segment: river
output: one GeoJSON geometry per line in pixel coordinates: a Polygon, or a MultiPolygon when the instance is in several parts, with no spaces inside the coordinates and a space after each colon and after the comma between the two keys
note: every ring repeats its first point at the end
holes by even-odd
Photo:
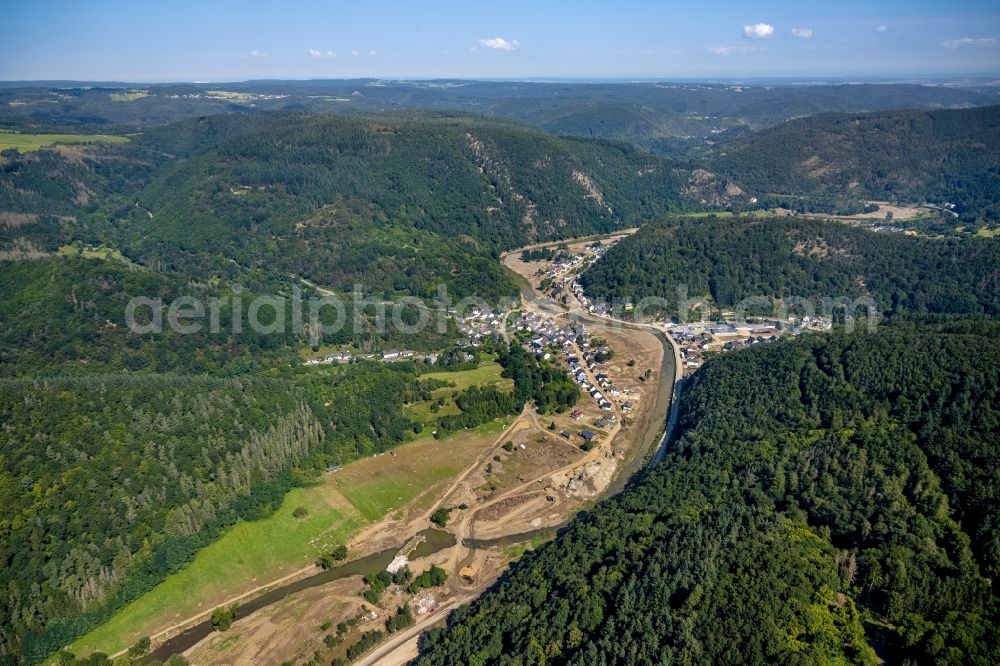
{"type": "MultiPolygon", "coordinates": [[[[252,599],[239,606],[237,617],[244,617],[282,600],[295,593],[354,575],[373,575],[385,570],[403,545],[396,546],[343,564],[281,586],[252,599]]],[[[173,655],[186,651],[211,634],[215,629],[209,619],[196,624],[164,642],[139,662],[144,664],[155,660],[164,661],[173,655]]],[[[417,534],[425,538],[410,552],[410,560],[426,556],[455,544],[454,535],[437,529],[429,528],[417,534]]]]}

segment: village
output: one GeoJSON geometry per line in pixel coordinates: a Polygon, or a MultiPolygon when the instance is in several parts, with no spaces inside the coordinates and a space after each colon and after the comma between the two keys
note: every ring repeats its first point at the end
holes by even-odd
{"type": "MultiPolygon", "coordinates": [[[[531,310],[506,312],[484,308],[472,308],[460,315],[450,308],[448,313],[461,336],[454,344],[468,362],[476,359],[475,351],[488,340],[514,337],[545,360],[558,360],[578,385],[602,411],[611,412],[616,408],[626,415],[635,407],[623,390],[613,384],[601,365],[609,356],[607,345],[591,346],[589,334],[582,322],[558,323],[552,318],[531,310]]],[[[833,320],[816,315],[790,316],[783,319],[762,317],[752,322],[734,320],[732,313],[718,313],[714,321],[653,324],[670,337],[677,349],[684,376],[691,374],[714,354],[735,351],[772,341],[783,335],[795,335],[806,331],[829,330],[833,320]]],[[[542,264],[532,275],[540,291],[565,308],[572,309],[576,306],[583,312],[614,321],[616,315],[626,315],[634,309],[633,303],[626,301],[612,305],[590,299],[577,278],[619,241],[620,237],[613,237],[580,243],[572,247],[564,244],[555,249],[525,251],[520,258],[525,265],[542,264]]],[[[443,353],[391,349],[380,352],[359,354],[343,350],[305,361],[305,365],[341,364],[365,360],[388,362],[411,360],[432,365],[437,363],[443,353]]]]}
{"type": "MultiPolygon", "coordinates": [[[[783,318],[761,317],[751,322],[739,320],[734,313],[718,312],[713,320],[694,323],[674,323],[669,321],[654,325],[668,335],[676,347],[684,376],[694,373],[712,354],[736,351],[775,340],[784,335],[796,335],[804,332],[829,330],[832,326],[832,318],[816,315],[789,315],[783,318]]],[[[620,237],[577,244],[574,248],[564,244],[556,250],[525,252],[520,259],[526,263],[538,261],[547,263],[533,273],[539,289],[564,306],[571,308],[577,304],[581,310],[590,314],[614,320],[616,315],[625,316],[634,311],[634,304],[627,300],[613,304],[595,301],[588,297],[577,278],[619,241],[620,237]]],[[[571,372],[584,390],[599,395],[597,399],[606,403],[602,394],[578,375],[576,367],[570,367],[571,372]]],[[[543,341],[550,331],[542,330],[543,341]]],[[[560,345],[559,330],[555,341],[560,345]]]]}
{"type": "MultiPolygon", "coordinates": [[[[527,347],[546,360],[555,358],[559,360],[583,392],[588,394],[600,410],[610,412],[614,410],[613,398],[623,413],[630,413],[634,406],[623,389],[613,384],[603,364],[615,355],[605,341],[599,338],[593,339],[582,323],[562,324],[544,317],[540,313],[527,311],[522,313],[513,326],[515,330],[525,342],[527,347]]],[[[610,415],[611,421],[605,427],[614,422],[614,416],[610,415]]]]}
{"type": "Polygon", "coordinates": [[[343,364],[365,360],[391,362],[395,361],[412,360],[422,361],[429,364],[433,364],[437,362],[439,355],[434,353],[421,353],[411,350],[404,350],[390,349],[382,352],[374,353],[355,354],[348,350],[334,352],[319,358],[312,358],[304,361],[304,365],[308,366],[338,364],[343,364]]]}
{"type": "Polygon", "coordinates": [[[757,323],[723,321],[710,323],[701,323],[678,325],[668,324],[663,327],[671,336],[678,349],[683,364],[685,376],[694,372],[713,354],[742,350],[755,345],[771,342],[784,335],[797,335],[804,332],[829,330],[832,326],[832,320],[823,317],[806,315],[801,317],[790,316],[784,320],[764,319],[757,323]]]}
{"type": "MultiPolygon", "coordinates": [[[[582,322],[565,323],[534,311],[526,310],[507,313],[474,308],[463,316],[455,318],[456,326],[462,337],[457,340],[451,354],[457,353],[462,361],[476,361],[478,349],[500,339],[512,338],[544,360],[558,363],[569,375],[602,415],[592,421],[597,430],[609,430],[616,424],[619,412],[626,416],[636,408],[637,396],[630,390],[619,387],[612,380],[605,365],[614,355],[606,340],[593,337],[582,322]]],[[[389,349],[381,352],[357,353],[347,350],[333,352],[304,362],[308,366],[343,364],[363,361],[390,362],[411,361],[434,365],[448,352],[439,353],[417,352],[413,350],[389,349]]],[[[578,432],[587,450],[597,435],[591,429],[578,432]]],[[[575,421],[583,421],[584,410],[574,409],[570,416],[575,421]]],[[[569,432],[563,431],[562,435],[569,439],[569,432]]]]}

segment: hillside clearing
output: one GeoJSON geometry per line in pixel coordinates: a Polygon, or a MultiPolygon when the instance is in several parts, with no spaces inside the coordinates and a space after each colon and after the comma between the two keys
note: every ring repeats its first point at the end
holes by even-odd
{"type": "Polygon", "coordinates": [[[484,387],[492,386],[502,391],[512,390],[514,381],[501,377],[502,367],[496,362],[483,364],[475,369],[455,372],[440,372],[428,373],[421,376],[422,380],[436,380],[455,384],[434,389],[431,393],[432,399],[405,406],[405,412],[408,417],[427,426],[433,426],[439,417],[462,413],[451,396],[475,385],[484,387]],[[432,405],[438,398],[444,398],[444,403],[436,412],[432,411],[432,405]]]}

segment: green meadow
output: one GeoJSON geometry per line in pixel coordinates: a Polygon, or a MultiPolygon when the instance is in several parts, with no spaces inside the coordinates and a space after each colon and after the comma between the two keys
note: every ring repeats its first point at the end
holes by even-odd
{"type": "MultiPolygon", "coordinates": [[[[436,440],[427,434],[380,455],[351,462],[314,485],[290,491],[274,514],[258,521],[237,523],[211,544],[200,550],[190,563],[138,599],[119,610],[108,621],[68,646],[71,651],[82,656],[98,651],[114,655],[142,638],[203,612],[209,612],[224,601],[308,566],[321,552],[348,541],[365,527],[390,514],[402,519],[404,507],[415,513],[430,507],[440,488],[474,461],[477,455],[512,421],[513,417],[485,424],[479,428],[436,440]],[[307,512],[298,519],[293,514],[301,507],[307,512]]],[[[424,375],[454,382],[456,386],[439,389],[442,395],[477,384],[504,384],[498,364],[491,363],[469,371],[436,373],[424,375]]]]}
{"type": "Polygon", "coordinates": [[[58,249],[58,254],[65,256],[76,256],[91,259],[98,259],[108,261],[115,261],[130,266],[136,266],[133,262],[122,254],[120,250],[116,248],[100,247],[87,247],[80,245],[63,245],[58,249]]]}
{"type": "Polygon", "coordinates": [[[427,373],[421,376],[422,379],[434,379],[454,384],[454,386],[445,386],[432,391],[432,400],[415,403],[406,407],[406,413],[408,417],[427,426],[433,425],[439,417],[456,414],[461,411],[454,402],[452,395],[474,385],[483,386],[495,386],[501,390],[510,390],[514,387],[512,380],[501,377],[502,367],[496,362],[484,364],[474,369],[455,372],[441,372],[427,373]],[[431,409],[432,403],[443,396],[444,404],[435,413],[431,409]]]}
{"type": "Polygon", "coordinates": [[[306,565],[320,553],[314,544],[343,543],[366,523],[366,519],[326,484],[291,490],[276,513],[262,520],[238,523],[207,547],[203,548],[185,568],[170,576],[152,590],[114,614],[110,620],[72,644],[70,648],[75,654],[86,655],[96,650],[112,654],[128,647],[144,636],[203,611],[211,610],[228,596],[241,593],[273,579],[288,575],[306,565]],[[309,513],[301,519],[292,515],[297,507],[304,507],[309,513]]]}
{"type": "Polygon", "coordinates": [[[101,143],[124,143],[130,141],[127,137],[111,135],[79,134],[26,134],[18,132],[0,132],[0,151],[13,148],[23,153],[38,150],[44,147],[59,144],[65,145],[70,144],[101,143]]]}
{"type": "Polygon", "coordinates": [[[497,362],[483,364],[475,369],[456,372],[437,372],[421,375],[421,379],[435,379],[454,383],[455,387],[449,387],[438,389],[434,392],[435,397],[456,390],[460,391],[474,385],[489,385],[512,386],[511,380],[501,378],[502,368],[497,362]]]}

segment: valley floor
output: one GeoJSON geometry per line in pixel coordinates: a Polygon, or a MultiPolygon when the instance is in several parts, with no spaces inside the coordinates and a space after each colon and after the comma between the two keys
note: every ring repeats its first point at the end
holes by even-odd
{"type": "MultiPolygon", "coordinates": [[[[426,591],[414,627],[394,635],[360,663],[401,663],[413,653],[419,633],[443,619],[449,610],[474,599],[491,584],[526,550],[548,539],[578,511],[621,487],[660,441],[677,366],[672,353],[663,358],[667,340],[651,331],[588,317],[586,325],[590,334],[604,338],[614,357],[600,367],[634,406],[624,413],[618,400],[610,411],[584,395],[571,413],[539,416],[529,405],[519,416],[437,440],[427,436],[375,457],[358,460],[326,475],[321,484],[289,492],[276,514],[264,520],[239,524],[198,554],[193,562],[69,647],[79,655],[96,650],[118,655],[143,636],[150,636],[156,658],[168,656],[156,647],[206,619],[217,606],[243,603],[320,571],[311,561],[334,544],[347,542],[351,559],[399,548],[431,525],[430,516],[441,507],[453,509],[447,528],[456,543],[426,555],[411,553],[408,565],[415,575],[436,564],[449,574],[447,586],[426,591]],[[583,431],[593,432],[593,447],[584,451],[583,431]],[[292,515],[300,507],[309,512],[300,519],[292,515]]],[[[276,663],[309,658],[319,649],[327,660],[340,656],[363,632],[384,628],[385,618],[409,598],[394,586],[375,606],[360,597],[364,584],[357,575],[292,594],[236,621],[228,632],[214,633],[183,651],[194,664],[276,663]],[[332,649],[324,645],[324,628],[353,619],[357,621],[332,649]]],[[[522,310],[567,322],[567,310],[525,284],[522,310]]],[[[498,382],[495,363],[470,372],[466,383],[498,382]]],[[[519,275],[529,283],[535,270],[517,265],[519,275]]]]}

